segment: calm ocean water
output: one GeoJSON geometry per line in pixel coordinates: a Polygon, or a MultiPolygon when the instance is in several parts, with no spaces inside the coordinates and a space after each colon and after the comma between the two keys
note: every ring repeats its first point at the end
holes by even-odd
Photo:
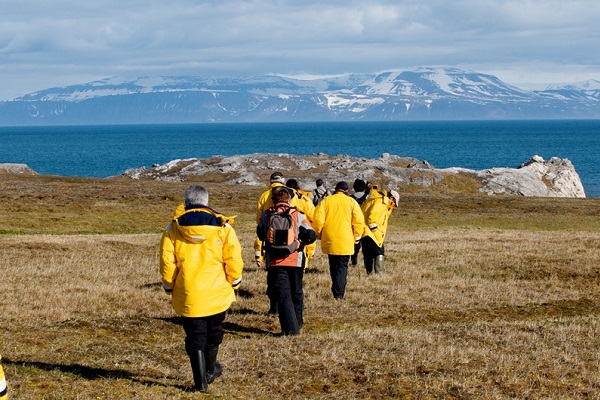
{"type": "Polygon", "coordinates": [[[516,167],[537,153],[546,159],[554,156],[571,160],[580,176],[588,197],[600,197],[600,164],[597,157],[600,152],[600,120],[562,121],[494,121],[295,123],[150,125],[35,127],[0,127],[0,162],[25,163],[39,173],[72,176],[106,177],[121,174],[125,169],[164,163],[174,159],[267,152],[305,155],[320,152],[332,155],[344,154],[374,158],[385,152],[429,161],[434,167],[443,168],[455,166],[473,169],[483,169],[495,167],[516,167]]]}

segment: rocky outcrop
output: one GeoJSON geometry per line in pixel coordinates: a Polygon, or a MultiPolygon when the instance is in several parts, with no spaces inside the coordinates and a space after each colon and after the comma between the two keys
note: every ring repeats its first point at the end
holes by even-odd
{"type": "Polygon", "coordinates": [[[543,197],[586,197],[582,183],[572,163],[567,159],[553,158],[546,160],[536,154],[517,168],[494,168],[480,171],[476,171],[454,168],[444,170],[456,173],[469,173],[475,175],[483,184],[481,191],[490,194],[504,194],[543,197]]]}
{"type": "Polygon", "coordinates": [[[162,165],[155,165],[151,168],[142,167],[126,170],[123,174],[134,179],[147,178],[171,181],[187,181],[207,175],[214,180],[214,175],[218,174],[222,182],[229,184],[239,184],[257,186],[264,186],[273,171],[280,171],[298,180],[302,187],[314,187],[315,179],[320,178],[331,185],[340,180],[352,180],[359,178],[369,181],[384,181],[393,186],[414,184],[428,186],[443,179],[443,174],[436,172],[428,162],[406,157],[401,157],[384,153],[380,158],[374,159],[355,157],[344,155],[330,156],[319,152],[308,156],[297,156],[284,153],[274,154],[257,153],[248,155],[232,156],[217,156],[206,159],[190,159],[174,160],[162,165]]]}
{"type": "Polygon", "coordinates": [[[12,174],[33,175],[37,175],[38,173],[31,169],[26,164],[16,163],[0,163],[0,174],[12,174]]]}
{"type": "Polygon", "coordinates": [[[447,177],[459,175],[479,182],[479,190],[488,194],[500,194],[551,197],[585,197],[585,193],[580,179],[571,162],[567,159],[553,158],[547,161],[536,155],[517,168],[495,168],[479,171],[460,168],[436,169],[426,161],[384,153],[380,158],[372,159],[343,155],[331,156],[321,153],[304,156],[281,154],[253,154],[233,156],[216,156],[204,159],[192,159],[174,160],[162,165],[155,165],[150,168],[143,167],[126,170],[123,175],[136,179],[144,178],[171,181],[214,181],[230,184],[260,186],[265,186],[272,171],[282,171],[290,178],[295,177],[303,188],[313,188],[316,179],[321,177],[331,188],[338,180],[347,180],[350,184],[356,178],[384,184],[390,188],[401,189],[409,185],[428,187],[444,181],[447,177]]]}

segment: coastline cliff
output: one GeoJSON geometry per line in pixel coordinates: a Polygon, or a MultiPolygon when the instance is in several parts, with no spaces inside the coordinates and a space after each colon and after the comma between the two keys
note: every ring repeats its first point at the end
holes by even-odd
{"type": "MultiPolygon", "coordinates": [[[[546,160],[536,154],[516,168],[500,167],[482,170],[474,170],[457,167],[438,169],[426,161],[384,153],[381,157],[372,159],[342,155],[332,156],[320,153],[304,156],[299,156],[282,153],[257,153],[237,156],[215,156],[203,159],[195,158],[173,160],[165,164],[128,169],[121,175],[133,179],[148,179],[178,182],[212,182],[234,185],[265,186],[272,171],[281,171],[289,178],[295,178],[305,190],[313,190],[316,179],[323,179],[328,187],[333,187],[340,179],[351,183],[358,178],[401,191],[435,188],[442,192],[479,192],[491,195],[514,195],[538,197],[567,197],[586,198],[584,187],[572,163],[567,159],[554,157],[546,160]]],[[[38,175],[25,164],[0,163],[0,174],[38,175]]]]}

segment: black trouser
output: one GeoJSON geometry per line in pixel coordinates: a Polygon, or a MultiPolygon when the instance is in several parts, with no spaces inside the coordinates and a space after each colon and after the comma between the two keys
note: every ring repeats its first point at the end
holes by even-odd
{"type": "Polygon", "coordinates": [[[332,282],[331,290],[333,295],[335,299],[341,299],[344,297],[347,279],[348,267],[350,255],[328,255],[330,274],[332,282]]]}
{"type": "Polygon", "coordinates": [[[355,265],[358,263],[358,257],[360,252],[361,246],[361,241],[358,241],[354,246],[354,253],[352,256],[352,264],[355,265]]]}
{"type": "Polygon", "coordinates": [[[279,319],[283,335],[296,335],[300,333],[300,329],[303,324],[303,313],[304,301],[303,286],[302,282],[304,273],[304,268],[300,267],[268,267],[267,282],[268,280],[268,291],[273,295],[277,302],[279,314],[279,319]]]}
{"type": "Polygon", "coordinates": [[[379,247],[370,236],[366,236],[361,239],[363,256],[364,260],[365,267],[367,274],[372,273],[374,264],[374,259],[380,255],[384,255],[384,247],[379,247]]]}
{"type": "Polygon", "coordinates": [[[189,355],[198,350],[205,351],[207,346],[216,346],[221,345],[224,333],[222,326],[226,313],[222,312],[211,316],[203,317],[182,317],[181,319],[183,328],[186,334],[185,343],[186,351],[189,355]]]}

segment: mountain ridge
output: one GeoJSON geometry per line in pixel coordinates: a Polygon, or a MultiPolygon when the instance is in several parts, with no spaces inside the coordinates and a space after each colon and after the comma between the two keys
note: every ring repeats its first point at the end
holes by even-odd
{"type": "Polygon", "coordinates": [[[27,94],[12,100],[0,102],[0,125],[159,123],[341,121],[480,119],[585,119],[600,118],[600,82],[595,80],[566,84],[551,84],[544,90],[527,90],[505,83],[495,76],[451,67],[420,67],[412,70],[383,72],[368,74],[347,74],[328,78],[300,79],[274,75],[244,76],[143,76],[131,78],[111,77],[83,84],[51,88],[27,94]]]}

